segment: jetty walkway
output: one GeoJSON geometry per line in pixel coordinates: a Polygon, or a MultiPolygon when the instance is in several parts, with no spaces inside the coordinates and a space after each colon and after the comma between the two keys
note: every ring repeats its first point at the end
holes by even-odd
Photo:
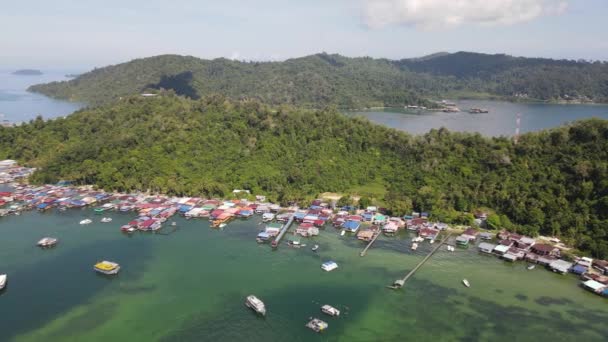
{"type": "Polygon", "coordinates": [[[372,239],[366,246],[360,254],[361,257],[365,256],[367,252],[367,251],[372,245],[380,235],[381,233],[379,230],[378,233],[377,231],[372,239]]]}
{"type": "Polygon", "coordinates": [[[283,226],[279,234],[275,239],[273,242],[273,247],[278,247],[278,245],[285,234],[289,229],[295,218],[293,215],[283,226]]]}
{"type": "Polygon", "coordinates": [[[397,289],[403,287],[410,277],[414,275],[418,269],[420,269],[425,262],[445,243],[452,234],[450,233],[442,239],[437,246],[432,249],[427,256],[420,261],[414,268],[401,279],[396,280],[392,285],[386,287],[393,289],[397,289]]]}

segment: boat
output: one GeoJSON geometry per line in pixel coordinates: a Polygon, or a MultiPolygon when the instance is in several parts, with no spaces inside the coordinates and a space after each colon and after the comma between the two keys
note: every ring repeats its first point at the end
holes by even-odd
{"type": "Polygon", "coordinates": [[[340,235],[343,236],[345,235],[345,230],[342,230],[340,235]]]}
{"type": "Polygon", "coordinates": [[[267,315],[266,314],[266,310],[265,305],[260,299],[253,295],[250,295],[246,297],[245,305],[253,310],[257,313],[263,316],[267,315]]]}
{"type": "Polygon", "coordinates": [[[321,266],[322,269],[328,272],[335,270],[339,266],[333,261],[328,261],[324,263],[321,266]]]}
{"type": "Polygon", "coordinates": [[[412,241],[413,242],[421,242],[425,240],[423,238],[418,236],[418,237],[413,238],[412,241]]]}
{"type": "Polygon", "coordinates": [[[225,223],[221,223],[221,225],[220,223],[218,227],[220,228],[224,228],[227,224],[225,223]]]}
{"type": "Polygon", "coordinates": [[[7,279],[7,275],[5,274],[0,274],[0,290],[4,289],[6,285],[7,279]]]}
{"type": "Polygon", "coordinates": [[[94,265],[94,270],[100,273],[102,273],[108,275],[113,275],[118,273],[120,269],[120,265],[118,263],[107,261],[103,261],[99,262],[94,265]]]}
{"type": "Polygon", "coordinates": [[[527,270],[532,270],[536,267],[534,266],[536,265],[532,264],[527,266],[527,270]]]}
{"type": "Polygon", "coordinates": [[[108,223],[112,221],[112,218],[107,217],[103,217],[101,220],[102,223],[108,223]]]}
{"type": "Polygon", "coordinates": [[[136,231],[136,228],[128,225],[124,225],[121,227],[121,231],[128,233],[132,233],[136,231]]]}
{"type": "Polygon", "coordinates": [[[56,245],[58,241],[58,239],[50,237],[45,237],[43,238],[37,242],[37,246],[42,247],[51,247],[56,245]]]}
{"type": "Polygon", "coordinates": [[[326,304],[321,307],[321,310],[322,312],[331,316],[338,316],[340,315],[340,311],[334,307],[331,306],[326,304]]]}
{"type": "Polygon", "coordinates": [[[455,248],[452,246],[448,245],[447,248],[447,250],[451,252],[455,251],[455,248]]]}
{"type": "Polygon", "coordinates": [[[81,225],[87,225],[93,222],[91,221],[93,220],[87,219],[83,219],[85,220],[82,220],[78,223],[81,225]]]}
{"type": "Polygon", "coordinates": [[[468,280],[467,279],[463,279],[462,282],[464,285],[465,286],[468,288],[470,287],[470,284],[468,280]]]}
{"type": "Polygon", "coordinates": [[[317,251],[319,247],[316,243],[312,248],[312,251],[317,251]]]}
{"type": "Polygon", "coordinates": [[[317,318],[312,318],[305,326],[309,328],[316,332],[321,332],[326,329],[328,328],[328,323],[325,322],[317,318]]]}
{"type": "Polygon", "coordinates": [[[418,248],[418,244],[417,243],[413,243],[411,247],[412,250],[416,250],[418,248]]]}
{"type": "Polygon", "coordinates": [[[288,243],[288,245],[294,248],[298,248],[302,247],[300,243],[300,241],[293,240],[289,240],[288,243]]]}
{"type": "Polygon", "coordinates": [[[171,226],[176,226],[177,225],[175,221],[174,220],[171,224],[171,226]]]}
{"type": "Polygon", "coordinates": [[[273,240],[271,244],[271,247],[276,249],[278,247],[278,243],[277,240],[273,240]]]}

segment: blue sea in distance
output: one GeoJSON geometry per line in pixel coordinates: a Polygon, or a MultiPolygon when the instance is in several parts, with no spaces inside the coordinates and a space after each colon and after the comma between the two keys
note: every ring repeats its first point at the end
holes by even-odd
{"type": "Polygon", "coordinates": [[[83,104],[53,99],[46,96],[29,92],[26,89],[31,85],[56,81],[69,80],[64,76],[70,72],[58,71],[51,71],[41,70],[44,75],[12,75],[13,70],[8,70],[4,69],[0,71],[0,120],[7,120],[12,123],[26,122],[40,115],[45,118],[51,118],[68,115],[84,106],[83,104]]]}

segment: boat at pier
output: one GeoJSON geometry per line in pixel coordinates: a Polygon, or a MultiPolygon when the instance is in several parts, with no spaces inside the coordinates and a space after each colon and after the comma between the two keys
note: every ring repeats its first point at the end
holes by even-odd
{"type": "Polygon", "coordinates": [[[105,261],[103,261],[99,262],[94,265],[94,270],[100,273],[108,275],[113,275],[118,273],[120,269],[120,265],[117,263],[112,262],[103,260],[105,261]]]}
{"type": "Polygon", "coordinates": [[[257,313],[263,316],[267,315],[266,314],[266,310],[265,305],[260,299],[253,295],[250,295],[246,297],[245,305],[253,310],[257,313]]]}
{"type": "Polygon", "coordinates": [[[414,242],[411,247],[411,249],[415,251],[416,249],[417,251],[418,245],[418,244],[414,242]]]}
{"type": "Polygon", "coordinates": [[[321,307],[321,311],[326,314],[332,316],[338,316],[340,315],[340,311],[334,307],[326,304],[321,307]]]}
{"type": "Polygon", "coordinates": [[[536,267],[534,266],[536,265],[532,264],[527,266],[527,270],[532,270],[536,267]]]}
{"type": "Polygon", "coordinates": [[[316,332],[321,332],[328,328],[328,323],[325,322],[317,318],[312,318],[306,325],[306,326],[316,332]]]}
{"type": "Polygon", "coordinates": [[[45,237],[43,238],[37,242],[37,246],[42,247],[52,247],[56,245],[58,241],[58,239],[50,237],[45,237]]]}

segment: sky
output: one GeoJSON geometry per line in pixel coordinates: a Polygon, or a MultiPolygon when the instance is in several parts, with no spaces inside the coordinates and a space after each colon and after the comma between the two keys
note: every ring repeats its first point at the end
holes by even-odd
{"type": "Polygon", "coordinates": [[[282,60],[321,52],[336,53],[348,56],[366,56],[396,59],[416,57],[437,52],[471,51],[489,53],[505,53],[518,56],[604,60],[608,60],[608,40],[607,36],[608,0],[251,0],[247,1],[227,0],[218,1],[194,0],[108,0],[100,1],[78,0],[6,1],[0,5],[0,68],[24,68],[84,70],[160,54],[177,54],[208,58],[224,57],[242,60],[282,60]]]}

